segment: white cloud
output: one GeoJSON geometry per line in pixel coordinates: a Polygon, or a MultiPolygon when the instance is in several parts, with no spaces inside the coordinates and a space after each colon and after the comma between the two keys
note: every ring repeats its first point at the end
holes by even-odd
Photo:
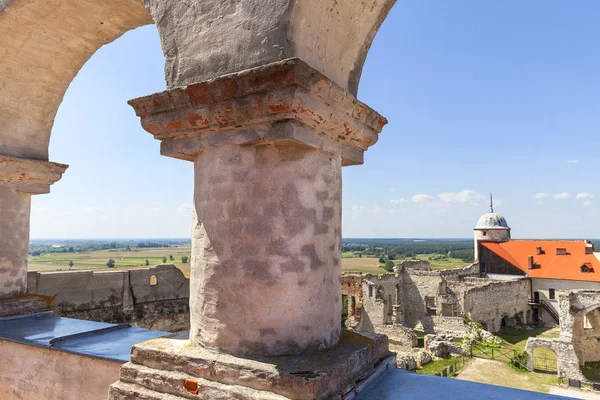
{"type": "Polygon", "coordinates": [[[413,204],[414,203],[418,204],[421,203],[425,203],[433,200],[434,199],[433,196],[426,194],[417,194],[412,197],[413,204]]]}
{"type": "Polygon", "coordinates": [[[367,208],[365,206],[355,205],[354,205],[350,208],[355,211],[359,210],[363,210],[367,208]]]}
{"type": "Polygon", "coordinates": [[[484,199],[483,195],[471,190],[462,190],[464,191],[453,193],[444,193],[437,196],[443,201],[451,203],[460,203],[469,202],[473,203],[484,199]]]}
{"type": "Polygon", "coordinates": [[[390,204],[395,205],[399,204],[408,203],[408,200],[404,199],[405,198],[401,198],[396,200],[397,199],[390,200],[390,204]]]}
{"type": "Polygon", "coordinates": [[[554,194],[553,197],[556,200],[565,200],[569,198],[570,197],[568,193],[566,192],[562,192],[560,193],[554,194]]]}
{"type": "Polygon", "coordinates": [[[588,201],[585,201],[583,205],[586,207],[591,207],[593,204],[594,203],[590,200],[586,200],[588,201]]]}
{"type": "Polygon", "coordinates": [[[548,198],[549,195],[546,193],[535,193],[537,194],[533,194],[532,196],[535,200],[539,200],[543,199],[548,198]]]}
{"type": "Polygon", "coordinates": [[[586,192],[582,192],[584,193],[579,193],[576,195],[576,199],[589,199],[594,198],[594,195],[586,192]]]}
{"type": "Polygon", "coordinates": [[[578,164],[579,162],[579,160],[568,160],[567,162],[570,164],[578,164]]]}
{"type": "Polygon", "coordinates": [[[178,211],[181,213],[187,214],[192,212],[193,208],[193,204],[189,203],[182,203],[180,206],[179,204],[178,211]]]}

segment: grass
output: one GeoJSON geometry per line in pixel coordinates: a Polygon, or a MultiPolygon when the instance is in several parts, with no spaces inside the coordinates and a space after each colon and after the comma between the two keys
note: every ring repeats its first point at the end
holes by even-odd
{"type": "Polygon", "coordinates": [[[499,337],[507,344],[518,350],[524,350],[527,341],[529,337],[558,338],[560,334],[559,328],[551,328],[541,326],[543,327],[519,327],[509,328],[496,334],[499,337]]]}
{"type": "MultiPolygon", "coordinates": [[[[558,338],[560,334],[559,327],[550,328],[541,326],[543,327],[520,327],[508,328],[496,335],[503,340],[502,347],[505,348],[511,348],[520,351],[524,351],[526,343],[529,337],[554,338],[558,338]]],[[[534,350],[534,358],[538,357],[542,361],[551,365],[556,365],[556,354],[550,349],[543,347],[539,347],[534,350]]]]}
{"type": "Polygon", "coordinates": [[[417,373],[422,374],[430,375],[434,375],[440,372],[447,367],[454,365],[455,369],[454,375],[456,372],[461,370],[468,365],[469,359],[462,358],[464,359],[453,357],[442,359],[434,360],[420,368],[416,370],[417,373]]]}
{"type": "Polygon", "coordinates": [[[190,246],[177,246],[179,247],[161,248],[147,248],[133,249],[132,251],[118,250],[108,250],[80,253],[54,253],[44,254],[40,256],[29,256],[28,263],[28,269],[42,272],[55,271],[62,271],[69,270],[69,262],[73,261],[74,265],[70,270],[111,270],[105,265],[111,258],[115,260],[115,269],[119,269],[141,267],[146,267],[145,262],[147,259],[150,266],[163,263],[163,257],[167,257],[166,263],[175,264],[189,277],[189,264],[185,264],[181,263],[181,257],[186,256],[190,258],[191,249],[190,246]],[[172,255],[175,258],[172,262],[169,257],[172,255]]]}
{"type": "Polygon", "coordinates": [[[431,259],[439,257],[439,254],[420,254],[415,257],[416,259],[429,261],[432,270],[444,270],[451,269],[462,268],[470,264],[460,259],[454,258],[431,259]]]}
{"type": "Polygon", "coordinates": [[[581,369],[583,375],[588,379],[593,382],[600,382],[600,362],[586,362],[582,368],[581,369]]]}
{"type": "Polygon", "coordinates": [[[466,380],[483,383],[520,389],[547,393],[551,387],[558,385],[558,379],[556,375],[518,370],[509,366],[506,362],[478,358],[474,358],[471,362],[456,378],[460,380],[466,380]]]}

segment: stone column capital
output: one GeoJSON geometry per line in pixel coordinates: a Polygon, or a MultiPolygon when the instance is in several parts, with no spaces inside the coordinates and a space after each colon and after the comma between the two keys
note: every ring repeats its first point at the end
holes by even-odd
{"type": "Polygon", "coordinates": [[[161,154],[190,161],[194,160],[197,154],[209,148],[227,145],[246,145],[284,140],[293,141],[322,150],[341,153],[343,165],[362,164],[364,151],[377,141],[379,133],[387,120],[322,74],[296,57],[263,66],[223,76],[207,81],[131,100],[129,102],[141,119],[142,127],[161,141],[161,154]],[[276,123],[282,123],[283,129],[271,129],[276,123]]]}
{"type": "Polygon", "coordinates": [[[33,194],[44,194],[50,192],[50,185],[61,179],[62,175],[68,167],[68,165],[45,161],[13,157],[0,155],[0,186],[8,187],[18,191],[33,194]]]}

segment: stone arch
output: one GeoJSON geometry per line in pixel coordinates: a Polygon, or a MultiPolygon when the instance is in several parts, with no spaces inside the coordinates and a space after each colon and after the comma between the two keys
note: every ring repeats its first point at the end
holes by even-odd
{"type": "Polygon", "coordinates": [[[55,0],[44,1],[8,0],[0,3],[0,68],[3,72],[0,78],[0,155],[48,161],[48,146],[54,118],[67,88],[84,63],[102,46],[113,41],[129,30],[152,23],[152,18],[140,0],[109,0],[100,2],[89,0],[55,0]]]}
{"type": "Polygon", "coordinates": [[[531,352],[531,356],[533,363],[533,369],[538,371],[545,372],[558,372],[558,356],[557,352],[553,349],[549,347],[545,346],[536,346],[531,352]],[[548,354],[549,351],[552,355],[548,354]]]}
{"type": "Polygon", "coordinates": [[[165,57],[165,77],[169,88],[186,85],[293,57],[298,57],[352,94],[356,95],[363,66],[375,35],[396,0],[374,0],[359,2],[346,2],[314,0],[301,1],[287,0],[250,0],[246,2],[207,0],[192,2],[169,2],[161,0],[110,0],[99,2],[88,0],[4,0],[0,5],[0,67],[3,72],[0,77],[0,155],[48,161],[48,146],[54,118],[67,88],[84,63],[102,46],[113,41],[127,31],[156,21],[165,57]]]}
{"type": "Polygon", "coordinates": [[[535,350],[539,348],[545,348],[550,350],[555,353],[558,358],[560,352],[556,342],[550,339],[538,338],[529,338],[525,346],[525,350],[528,354],[528,360],[527,367],[530,371],[534,369],[534,364],[533,355],[535,350]]]}
{"type": "Polygon", "coordinates": [[[585,380],[585,378],[581,372],[578,358],[573,345],[571,342],[560,339],[553,339],[532,337],[527,340],[525,351],[528,355],[527,367],[530,371],[534,369],[533,352],[536,348],[544,347],[555,353],[557,357],[557,373],[559,377],[571,379],[585,380]]]}

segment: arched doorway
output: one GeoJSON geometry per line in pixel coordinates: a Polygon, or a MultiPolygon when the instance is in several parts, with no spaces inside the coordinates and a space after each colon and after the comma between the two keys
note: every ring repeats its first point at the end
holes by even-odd
{"type": "Polygon", "coordinates": [[[535,348],[532,352],[533,365],[533,369],[537,372],[556,374],[557,372],[557,356],[555,352],[551,349],[547,347],[540,347],[535,348]]]}

